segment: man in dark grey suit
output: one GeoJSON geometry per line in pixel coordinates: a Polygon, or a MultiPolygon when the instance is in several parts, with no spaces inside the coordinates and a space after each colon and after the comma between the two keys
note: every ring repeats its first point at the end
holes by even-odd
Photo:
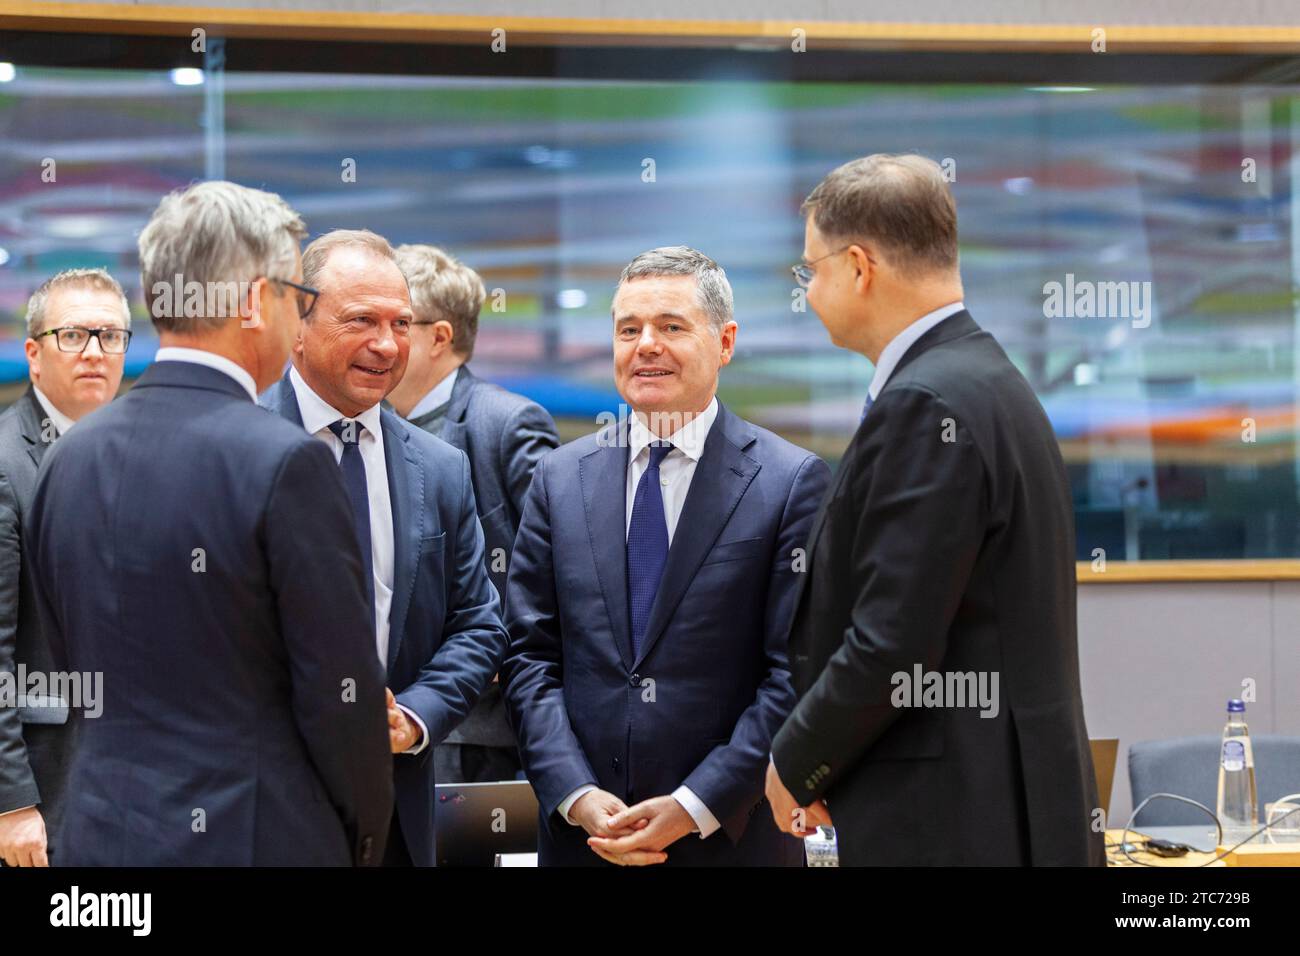
{"type": "Polygon", "coordinates": [[[72,710],[75,739],[60,841],[61,863],[69,865],[367,865],[381,862],[393,804],[393,770],[385,724],[384,676],[375,652],[371,607],[347,489],[327,446],[256,406],[257,389],[276,382],[317,293],[304,285],[298,243],[306,227],[280,197],[227,182],[203,182],[165,197],[139,238],[142,283],[162,348],[128,394],[82,421],[47,453],[26,520],[35,599],[56,668],[103,674],[100,712],[72,710]]]}
{"type": "MultiPolygon", "coordinates": [[[[35,487],[39,465],[51,444],[79,419],[112,400],[120,384],[130,332],[130,309],[121,286],[104,269],[76,269],[59,273],[42,284],[29,301],[26,318],[30,386],[23,396],[0,416],[0,671],[48,675],[53,669],[49,646],[41,632],[32,591],[31,568],[23,543],[21,524],[35,487]]],[[[67,702],[60,699],[37,700],[25,695],[23,700],[0,701],[0,863],[11,866],[45,866],[57,853],[53,841],[61,816],[68,761],[67,702]]]]}
{"type": "Polygon", "coordinates": [[[876,367],[861,419],[808,540],[808,568],[791,629],[791,668],[799,702],[773,739],[766,791],[778,825],[789,832],[833,822],[842,865],[1099,865],[1104,862],[1099,805],[1082,706],[1077,645],[1074,520],[1068,479],[1052,427],[1032,389],[993,337],[977,325],[962,303],[955,203],[939,165],[921,156],[872,155],[837,168],[807,197],[804,260],[794,272],[835,345],[864,354],[876,367]]]}
{"type": "MultiPolygon", "coordinates": [[[[403,245],[396,250],[398,263],[409,284],[414,315],[409,362],[401,382],[388,398],[393,407],[411,422],[467,453],[479,516],[485,536],[488,572],[504,603],[507,570],[525,498],[536,465],[559,441],[553,420],[539,404],[474,376],[467,364],[473,354],[479,314],[487,294],[479,275],[435,246],[403,245]]],[[[499,684],[494,682],[485,692],[474,709],[434,752],[438,779],[443,782],[484,782],[513,779],[521,768],[515,738],[507,722],[499,684]]]]}

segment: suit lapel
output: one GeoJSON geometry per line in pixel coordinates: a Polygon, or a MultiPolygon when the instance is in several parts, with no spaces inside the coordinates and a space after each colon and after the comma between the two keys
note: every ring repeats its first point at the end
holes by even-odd
{"type": "Polygon", "coordinates": [[[287,369],[284,376],[271,390],[269,407],[283,418],[301,428],[305,428],[290,376],[287,369]]]}
{"type": "Polygon", "coordinates": [[[43,433],[43,423],[46,419],[46,415],[30,385],[21,400],[20,417],[22,434],[28,445],[27,449],[29,456],[38,469],[43,458],[51,443],[45,440],[43,433]]]}
{"type": "Polygon", "coordinates": [[[627,591],[626,550],[626,471],[628,462],[627,421],[623,419],[614,431],[602,433],[606,443],[579,461],[579,476],[590,541],[598,577],[620,656],[625,666],[631,668],[633,663],[627,591]]]}
{"type": "Polygon", "coordinates": [[[761,466],[742,451],[754,441],[754,434],[719,403],[718,416],[708,435],[677,524],[664,572],[650,615],[636,667],[645,659],[666,628],[683,596],[761,466]]]}
{"type": "Polygon", "coordinates": [[[454,421],[447,417],[445,417],[440,427],[438,437],[444,441],[463,451],[468,452],[467,434],[468,430],[465,421],[454,421]]]}
{"type": "Polygon", "coordinates": [[[393,523],[394,557],[393,592],[390,608],[387,668],[391,671],[403,637],[405,619],[415,585],[421,538],[424,532],[424,476],[417,450],[408,440],[408,432],[394,413],[383,410],[381,417],[393,523]]]}

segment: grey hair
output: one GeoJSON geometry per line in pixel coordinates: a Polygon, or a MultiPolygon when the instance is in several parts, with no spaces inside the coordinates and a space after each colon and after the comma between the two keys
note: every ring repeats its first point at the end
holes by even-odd
{"type": "Polygon", "coordinates": [[[62,271],[44,281],[29,299],[26,314],[27,337],[33,338],[45,330],[46,311],[50,294],[58,289],[65,288],[90,289],[114,294],[120,299],[125,327],[130,329],[131,317],[128,299],[120,283],[103,268],[79,268],[62,271]]]}
{"type": "Polygon", "coordinates": [[[407,279],[416,321],[434,321],[445,319],[453,328],[452,351],[467,360],[471,359],[476,339],[479,314],[486,298],[486,289],[478,274],[441,249],[431,245],[404,244],[395,249],[397,264],[407,279]]]}
{"type": "Polygon", "coordinates": [[[295,265],[299,241],[307,235],[302,218],[278,195],[223,181],[211,181],[194,184],[165,196],[139,237],[138,245],[144,296],[156,326],[167,331],[185,332],[221,327],[229,315],[170,315],[171,309],[154,310],[155,287],[161,285],[169,295],[178,275],[186,286],[193,281],[207,288],[238,282],[250,282],[259,277],[290,279],[295,265]]]}
{"type": "Polygon", "coordinates": [[[942,169],[934,160],[915,154],[874,154],[845,163],[828,174],[814,189],[801,206],[801,214],[810,217],[820,233],[829,240],[842,242],[875,241],[903,274],[916,276],[955,270],[958,265],[958,237],[956,204],[942,169]]]}
{"type": "Polygon", "coordinates": [[[303,272],[305,285],[321,289],[319,278],[330,255],[335,249],[346,247],[361,247],[369,250],[384,259],[395,261],[395,253],[387,239],[369,230],[362,229],[358,230],[336,229],[319,236],[308,245],[303,253],[303,272]]]}
{"type": "Polygon", "coordinates": [[[657,247],[639,254],[623,270],[619,280],[620,287],[627,282],[642,278],[666,276],[693,276],[696,280],[697,299],[709,318],[711,327],[720,335],[724,326],[733,319],[734,311],[733,293],[725,272],[715,261],[695,249],[685,246],[657,247]]]}

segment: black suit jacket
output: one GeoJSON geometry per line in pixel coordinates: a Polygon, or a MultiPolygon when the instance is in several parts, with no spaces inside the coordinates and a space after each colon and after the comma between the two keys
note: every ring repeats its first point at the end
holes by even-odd
{"type": "Polygon", "coordinates": [[[792,673],[800,701],[774,740],[774,760],[782,781],[802,806],[824,796],[835,823],[842,863],[900,865],[1001,864],[1101,864],[1102,835],[1091,828],[1098,802],[1081,702],[1077,649],[1074,526],[1069,483],[1051,426],[1031,388],[994,339],[962,311],[929,330],[905,353],[852,440],[809,540],[809,566],[791,635],[792,673]],[[931,672],[998,675],[997,716],[982,717],[978,706],[903,707],[901,674],[912,675],[931,672]]]}
{"type": "MultiPolygon", "coordinates": [[[[541,458],[561,444],[551,417],[539,404],[489,382],[485,382],[462,364],[444,415],[433,434],[469,455],[469,471],[486,546],[487,572],[504,603],[506,595],[506,574],[533,472],[541,458]]],[[[490,684],[463,722],[447,736],[447,743],[515,748],[515,738],[507,721],[499,682],[490,684]]]]}
{"type": "MultiPolygon", "coordinates": [[[[41,632],[33,594],[29,554],[23,546],[21,525],[36,484],[39,464],[56,434],[31,388],[0,416],[0,670],[14,672],[21,663],[30,672],[48,673],[52,668],[50,650],[41,632]]],[[[58,863],[59,855],[54,837],[60,824],[69,753],[66,700],[14,700],[11,706],[0,705],[0,813],[37,804],[45,821],[51,862],[58,863]]]]}
{"type": "Polygon", "coordinates": [[[47,453],[29,515],[28,539],[43,630],[60,667],[103,674],[102,714],[93,719],[73,710],[77,733],[62,832],[63,862],[74,865],[316,865],[380,863],[392,811],[393,775],[386,724],[383,674],[377,657],[352,514],[338,467],[325,444],[259,408],[233,378],[205,366],[171,361],[152,364],[126,396],[84,418],[47,453]]]}
{"type": "Polygon", "coordinates": [[[511,721],[518,731],[525,769],[538,797],[542,819],[538,850],[542,865],[607,865],[586,846],[586,832],[562,819],[556,809],[573,790],[589,782],[616,795],[628,805],[687,786],[719,821],[720,829],[705,839],[690,833],[667,849],[669,865],[800,865],[803,844],[777,831],[762,793],[771,739],[794,701],[784,649],[798,583],[801,549],[830,472],[818,457],[733,415],[720,404],[683,505],[639,654],[631,646],[626,563],[626,422],[569,444],[543,459],[530,489],[508,579],[511,648],[500,673],[511,721]]]}

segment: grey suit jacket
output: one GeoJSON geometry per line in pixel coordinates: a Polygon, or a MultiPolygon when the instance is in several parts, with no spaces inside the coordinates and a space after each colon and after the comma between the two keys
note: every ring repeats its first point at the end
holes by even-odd
{"type": "MultiPolygon", "coordinates": [[[[0,416],[0,670],[14,672],[20,662],[28,672],[47,673],[53,669],[50,649],[41,632],[32,589],[31,568],[22,538],[24,514],[31,501],[41,460],[56,433],[31,388],[0,416]]],[[[0,701],[0,813],[39,804],[51,841],[58,827],[68,765],[67,704],[54,699],[0,701]]]]}
{"type": "MultiPolygon", "coordinates": [[[[470,460],[471,478],[485,539],[485,554],[490,577],[503,602],[502,619],[507,619],[508,609],[504,607],[506,573],[528,488],[538,461],[560,444],[552,417],[537,403],[476,377],[466,364],[460,368],[444,418],[434,434],[466,453],[470,460]]],[[[447,742],[492,746],[515,747],[515,738],[507,722],[498,684],[491,684],[464,722],[446,738],[447,742]]]]}

